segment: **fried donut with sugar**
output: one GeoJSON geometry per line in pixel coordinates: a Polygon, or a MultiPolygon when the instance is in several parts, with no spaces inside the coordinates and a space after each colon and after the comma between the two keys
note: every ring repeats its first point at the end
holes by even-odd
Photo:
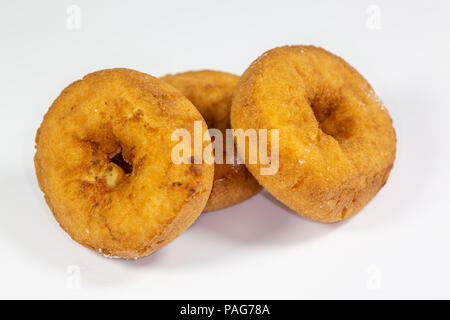
{"type": "Polygon", "coordinates": [[[199,164],[189,163],[173,164],[171,150],[177,142],[170,139],[174,130],[183,128],[192,134],[195,121],[200,121],[205,132],[207,127],[200,113],[180,92],[165,82],[146,74],[128,69],[111,69],[94,72],[66,87],[47,112],[36,136],[36,152],[34,160],[38,181],[47,202],[60,226],[77,242],[104,255],[126,258],[136,258],[150,254],[174,239],[190,226],[203,210],[210,195],[214,174],[214,166],[203,162],[199,164]]]}
{"type": "MultiPolygon", "coordinates": [[[[370,201],[386,182],[394,162],[396,151],[396,135],[388,112],[368,82],[352,67],[341,58],[321,48],[310,46],[285,46],[270,50],[254,61],[241,77],[234,95],[231,112],[231,124],[233,129],[279,129],[279,144],[278,149],[279,157],[279,171],[272,175],[261,175],[260,168],[264,165],[247,163],[249,170],[272,195],[292,209],[309,218],[323,222],[334,222],[353,216],[370,201]]],[[[238,146],[239,151],[243,154],[245,148],[238,146]]]]}
{"type": "Polygon", "coordinates": [[[198,109],[204,118],[209,128],[219,129],[222,133],[223,137],[223,163],[216,163],[215,170],[213,188],[209,199],[204,211],[212,211],[228,207],[246,200],[259,192],[262,188],[256,180],[248,171],[244,164],[229,164],[225,163],[226,156],[225,153],[226,149],[225,145],[226,129],[230,129],[230,114],[232,94],[239,79],[236,75],[224,72],[208,70],[203,70],[199,71],[190,71],[162,77],[161,79],[167,82],[181,91],[198,109]]]}

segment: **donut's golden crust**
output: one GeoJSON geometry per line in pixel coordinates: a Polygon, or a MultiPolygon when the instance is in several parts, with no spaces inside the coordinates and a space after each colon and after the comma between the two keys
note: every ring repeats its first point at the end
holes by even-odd
{"type": "MultiPolygon", "coordinates": [[[[206,121],[209,128],[215,128],[221,130],[225,139],[225,130],[230,128],[230,112],[232,95],[238,81],[239,77],[230,73],[208,70],[186,72],[173,75],[167,75],[161,78],[181,91],[198,109],[206,121]]],[[[251,197],[260,191],[261,187],[249,172],[243,164],[224,164],[215,164],[215,170],[213,188],[209,199],[204,211],[211,211],[225,208],[243,201],[251,197]]]]}
{"type": "Polygon", "coordinates": [[[214,166],[206,164],[174,164],[171,159],[171,149],[178,142],[170,140],[174,129],[184,128],[193,134],[193,121],[202,121],[203,130],[207,130],[206,124],[200,114],[192,104],[174,88],[162,81],[146,74],[127,69],[112,69],[95,72],[68,86],[55,101],[45,116],[36,136],[35,166],[38,180],[47,202],[61,226],[74,240],[102,254],[127,258],[133,258],[148,255],[175,238],[191,225],[204,208],[212,187],[214,166]],[[130,165],[130,169],[115,160],[120,158],[130,165]]]}
{"type": "Polygon", "coordinates": [[[353,68],[340,58],[323,49],[311,46],[286,46],[270,50],[254,61],[241,77],[233,98],[231,114],[232,128],[279,129],[279,172],[274,175],[260,175],[260,164],[247,164],[248,169],[270,193],[294,210],[309,218],[324,222],[335,222],[354,215],[372,198],[385,183],[394,162],[396,150],[396,138],[391,118],[367,81],[353,68]]]}

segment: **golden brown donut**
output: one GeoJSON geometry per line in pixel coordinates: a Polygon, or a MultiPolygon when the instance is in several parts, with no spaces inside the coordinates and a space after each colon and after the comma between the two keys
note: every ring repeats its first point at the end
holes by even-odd
{"type": "MultiPolygon", "coordinates": [[[[269,192],[292,209],[311,219],[324,222],[334,222],[353,216],[371,199],[386,182],[394,161],[396,150],[396,138],[391,118],[367,81],[352,67],[342,59],[323,49],[311,46],[286,46],[270,50],[254,61],[241,77],[233,98],[231,114],[232,129],[279,129],[279,171],[274,175],[260,175],[261,164],[246,164],[250,171],[269,192]]],[[[240,153],[244,151],[242,146],[238,146],[240,153]]]]}
{"type": "MultiPolygon", "coordinates": [[[[161,78],[182,92],[198,109],[206,121],[209,128],[215,128],[221,130],[224,138],[224,155],[223,159],[225,159],[225,130],[230,128],[230,118],[231,98],[239,77],[233,74],[218,71],[206,70],[200,71],[192,71],[180,73],[173,75],[167,75],[161,78]]],[[[260,191],[261,187],[258,183],[248,171],[244,164],[228,164],[224,163],[215,165],[215,170],[213,188],[209,199],[204,211],[212,211],[228,207],[243,201],[251,197],[260,191]]]]}
{"type": "Polygon", "coordinates": [[[37,133],[36,140],[35,168],[40,187],[44,193],[47,202],[59,224],[75,241],[102,254],[127,258],[141,257],[149,254],[173,240],[192,224],[204,208],[212,187],[214,166],[206,164],[174,164],[171,158],[171,149],[178,142],[170,140],[174,129],[183,128],[192,133],[194,121],[201,121],[203,131],[208,129],[198,110],[178,91],[166,83],[149,75],[128,69],[110,69],[92,73],[66,87],[49,109],[37,133]]]}

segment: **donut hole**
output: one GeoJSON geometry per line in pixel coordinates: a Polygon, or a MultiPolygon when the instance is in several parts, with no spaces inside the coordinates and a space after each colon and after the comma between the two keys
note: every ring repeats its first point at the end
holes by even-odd
{"type": "Polygon", "coordinates": [[[335,137],[337,133],[337,129],[335,124],[330,121],[335,113],[337,108],[331,104],[328,103],[322,99],[316,98],[311,101],[310,105],[316,119],[318,126],[325,134],[335,137]]]}
{"type": "Polygon", "coordinates": [[[85,180],[91,183],[96,183],[100,185],[106,185],[110,191],[115,190],[118,185],[129,181],[128,178],[133,171],[133,161],[134,156],[132,151],[124,145],[120,143],[120,141],[109,135],[105,137],[97,135],[96,139],[91,138],[82,141],[88,143],[89,148],[92,152],[92,156],[90,160],[90,164],[86,167],[87,176],[85,180]]]}
{"type": "Polygon", "coordinates": [[[110,159],[111,162],[117,165],[127,174],[131,174],[133,170],[133,166],[129,163],[127,162],[123,156],[122,152],[119,152],[110,159]]]}
{"type": "Polygon", "coordinates": [[[345,106],[342,105],[340,100],[335,96],[317,96],[311,100],[310,105],[316,119],[318,127],[323,133],[333,138],[339,142],[342,142],[352,136],[355,123],[354,119],[347,114],[345,106]]]}

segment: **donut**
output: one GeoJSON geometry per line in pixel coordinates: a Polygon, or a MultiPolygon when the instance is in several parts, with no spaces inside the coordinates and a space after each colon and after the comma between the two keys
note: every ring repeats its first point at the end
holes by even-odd
{"type": "MultiPolygon", "coordinates": [[[[203,210],[210,195],[214,174],[214,165],[203,162],[198,164],[194,162],[174,164],[170,153],[177,141],[172,141],[173,130],[182,128],[192,133],[195,121],[200,121],[203,131],[207,132],[207,126],[198,110],[176,89],[164,82],[149,75],[128,69],[111,69],[94,72],[66,87],[49,109],[36,135],[36,150],[34,161],[38,182],[47,203],[61,227],[77,242],[104,255],[125,258],[137,258],[150,254],[174,239],[190,226],[203,210]]],[[[210,139],[206,133],[206,140],[210,139]]]]}
{"type": "MultiPolygon", "coordinates": [[[[278,171],[271,175],[262,175],[260,169],[265,165],[258,163],[248,163],[248,155],[244,155],[248,169],[271,194],[290,208],[308,218],[323,222],[336,222],[354,215],[369,202],[386,182],[394,162],[396,150],[396,137],[390,116],[370,85],[357,71],[342,59],[324,49],[312,46],[285,46],[270,50],[254,61],[241,77],[233,97],[231,112],[231,128],[279,130],[278,148],[267,151],[278,156],[278,171]]],[[[237,145],[241,155],[245,150],[245,146],[237,145]]]]}
{"type": "Polygon", "coordinates": [[[161,79],[167,82],[182,92],[197,108],[204,118],[209,128],[214,128],[220,130],[223,136],[223,163],[215,163],[214,181],[211,194],[204,211],[212,211],[225,208],[241,202],[248,199],[260,191],[261,187],[256,180],[248,171],[244,164],[238,164],[236,158],[233,164],[229,164],[225,163],[226,155],[226,129],[230,129],[230,114],[232,94],[239,79],[236,75],[224,72],[208,70],[203,70],[199,71],[190,71],[162,77],[161,79]]]}

